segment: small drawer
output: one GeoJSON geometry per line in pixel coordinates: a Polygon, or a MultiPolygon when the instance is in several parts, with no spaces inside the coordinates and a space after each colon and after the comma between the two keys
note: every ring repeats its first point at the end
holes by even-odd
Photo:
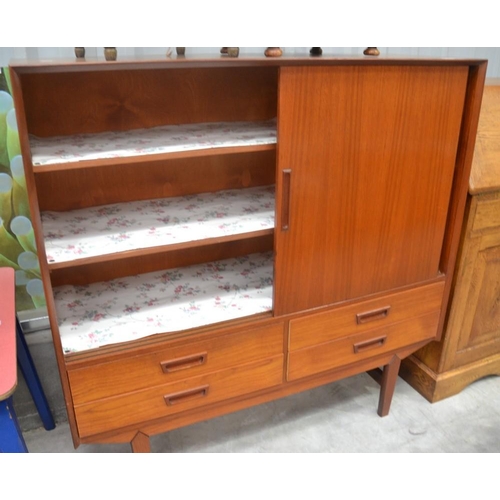
{"type": "Polygon", "coordinates": [[[288,353],[288,361],[287,380],[292,381],[351,364],[397,350],[436,336],[439,319],[439,311],[400,322],[358,333],[333,341],[288,353]]]}
{"type": "Polygon", "coordinates": [[[444,290],[444,281],[393,294],[351,305],[338,307],[331,310],[301,317],[290,321],[289,332],[289,351],[294,351],[348,336],[352,334],[366,332],[378,327],[391,325],[412,317],[419,316],[440,309],[444,290]]]}
{"type": "Polygon", "coordinates": [[[178,413],[254,392],[281,384],[283,380],[283,354],[275,357],[217,372],[116,397],[75,406],[75,414],[79,434],[82,438],[96,434],[173,415],[178,413]]]}
{"type": "Polygon", "coordinates": [[[274,356],[283,353],[283,322],[230,334],[210,337],[198,342],[194,341],[183,343],[176,341],[167,341],[152,352],[135,356],[125,355],[112,361],[79,368],[69,368],[68,373],[74,404],[78,405],[105,398],[123,394],[169,383],[274,356]]]}

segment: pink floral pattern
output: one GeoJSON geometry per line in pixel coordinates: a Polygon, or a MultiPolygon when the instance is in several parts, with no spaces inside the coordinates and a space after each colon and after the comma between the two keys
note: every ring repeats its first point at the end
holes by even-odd
{"type": "Polygon", "coordinates": [[[90,257],[138,249],[226,236],[270,229],[274,228],[274,185],[240,190],[230,190],[213,193],[108,205],[67,212],[42,212],[42,220],[48,263],[60,263],[90,257]]]}
{"type": "Polygon", "coordinates": [[[30,142],[33,166],[40,166],[100,159],[160,154],[164,153],[248,145],[276,144],[276,119],[264,122],[231,122],[172,125],[121,132],[108,132],[96,134],[82,134],[70,136],[61,136],[49,138],[41,138],[31,135],[30,142]]]}
{"type": "Polygon", "coordinates": [[[156,272],[82,286],[63,286],[54,288],[54,295],[64,353],[78,352],[106,345],[134,340],[160,333],[173,332],[248,316],[272,310],[273,254],[270,252],[210,263],[156,272]]]}

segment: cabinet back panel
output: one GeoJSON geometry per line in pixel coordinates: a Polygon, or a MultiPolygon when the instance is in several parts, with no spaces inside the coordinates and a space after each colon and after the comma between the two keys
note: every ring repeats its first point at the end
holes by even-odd
{"type": "Polygon", "coordinates": [[[277,96],[277,68],[268,67],[237,68],[192,69],[152,69],[105,71],[88,71],[60,73],[21,74],[21,83],[26,112],[28,132],[41,137],[127,130],[173,124],[226,121],[251,121],[272,119],[276,116],[277,96]]]}
{"type": "Polygon", "coordinates": [[[216,244],[198,246],[165,252],[140,255],[132,257],[123,256],[119,259],[103,262],[96,259],[93,263],[65,268],[51,270],[51,280],[52,286],[69,285],[86,285],[91,283],[110,280],[125,277],[134,274],[140,274],[192,265],[252,254],[270,251],[273,246],[273,235],[262,236],[216,244]]]}
{"type": "Polygon", "coordinates": [[[40,173],[36,174],[36,181],[40,210],[63,211],[121,202],[179,196],[230,189],[270,185],[275,183],[276,151],[270,150],[260,152],[213,156],[128,164],[40,173]]]}
{"type": "MultiPolygon", "coordinates": [[[[353,67],[336,68],[283,68],[280,77],[280,95],[278,124],[279,142],[278,159],[279,169],[290,169],[290,186],[286,185],[279,172],[277,200],[285,199],[289,191],[290,204],[286,206],[290,228],[276,233],[277,266],[276,271],[276,311],[281,314],[320,306],[428,280],[437,277],[454,173],[468,74],[468,67],[353,67]]],[[[284,208],[278,202],[276,220],[282,220],[284,208]]]]}

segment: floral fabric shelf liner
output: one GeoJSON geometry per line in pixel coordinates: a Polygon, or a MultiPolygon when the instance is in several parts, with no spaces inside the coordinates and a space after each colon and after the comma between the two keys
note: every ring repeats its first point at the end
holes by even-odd
{"type": "Polygon", "coordinates": [[[156,272],[82,286],[64,286],[53,288],[62,344],[65,353],[78,352],[110,344],[130,341],[156,334],[183,330],[266,312],[272,310],[273,258],[272,252],[268,252],[210,263],[156,272]]]}
{"type": "Polygon", "coordinates": [[[221,192],[116,204],[65,212],[42,212],[42,223],[45,239],[47,259],[49,263],[60,263],[85,258],[144,248],[195,241],[209,238],[220,237],[270,229],[274,228],[274,186],[222,191],[221,192]]]}
{"type": "Polygon", "coordinates": [[[69,136],[61,136],[49,138],[41,138],[31,135],[30,142],[33,166],[41,166],[92,160],[139,156],[217,148],[255,145],[272,144],[276,143],[276,120],[261,122],[226,122],[163,126],[146,129],[139,129],[123,132],[107,132],[96,134],[81,134],[69,136]]]}

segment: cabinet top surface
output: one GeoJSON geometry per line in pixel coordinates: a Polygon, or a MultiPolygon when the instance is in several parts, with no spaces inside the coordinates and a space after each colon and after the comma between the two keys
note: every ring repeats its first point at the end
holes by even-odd
{"type": "Polygon", "coordinates": [[[488,192],[495,191],[500,189],[500,79],[493,79],[486,82],[483,97],[473,161],[471,174],[469,191],[472,195],[488,192]]]}
{"type": "Polygon", "coordinates": [[[207,55],[196,55],[196,57],[182,56],[168,56],[155,58],[147,57],[120,57],[119,53],[116,61],[106,61],[102,58],[88,57],[81,59],[74,58],[70,59],[14,60],[10,62],[10,67],[18,73],[39,72],[63,72],[99,70],[152,68],[174,68],[244,66],[283,66],[306,65],[392,65],[396,64],[401,65],[455,65],[459,64],[474,65],[485,63],[487,60],[477,59],[458,59],[448,58],[438,59],[434,58],[386,56],[330,56],[315,56],[301,57],[284,55],[280,57],[267,57],[258,54],[235,57],[207,55]]]}

